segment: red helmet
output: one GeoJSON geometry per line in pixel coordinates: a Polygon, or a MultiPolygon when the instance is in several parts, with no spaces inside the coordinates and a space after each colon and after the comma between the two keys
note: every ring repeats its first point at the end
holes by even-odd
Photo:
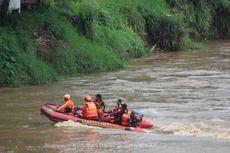
{"type": "Polygon", "coordinates": [[[85,98],[85,101],[93,101],[93,98],[91,96],[87,95],[85,98]]]}

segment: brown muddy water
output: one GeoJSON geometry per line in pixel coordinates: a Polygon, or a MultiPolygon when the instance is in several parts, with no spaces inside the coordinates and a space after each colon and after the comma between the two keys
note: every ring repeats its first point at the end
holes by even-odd
{"type": "Polygon", "coordinates": [[[130,64],[128,69],[116,72],[74,77],[50,85],[35,87],[9,88],[0,89],[0,152],[17,152],[21,153],[30,152],[42,152],[46,153],[59,152],[88,152],[92,153],[111,152],[113,153],[122,152],[172,153],[230,153],[230,41],[223,42],[211,42],[207,44],[208,48],[198,51],[187,51],[172,53],[155,53],[150,56],[133,60],[130,64]],[[94,95],[98,93],[102,94],[107,105],[107,109],[111,108],[114,104],[111,99],[122,97],[127,98],[127,103],[130,109],[138,110],[144,113],[146,120],[153,121],[157,128],[147,130],[147,133],[137,133],[125,131],[97,128],[85,126],[76,123],[68,122],[60,123],[56,124],[52,123],[45,117],[40,115],[40,106],[45,103],[50,103],[61,104],[63,93],[70,93],[76,105],[83,105],[82,100],[86,94],[94,95]]]}

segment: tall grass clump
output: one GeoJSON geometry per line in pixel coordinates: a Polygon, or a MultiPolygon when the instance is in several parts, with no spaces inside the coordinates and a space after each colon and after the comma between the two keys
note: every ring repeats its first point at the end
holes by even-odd
{"type": "Polygon", "coordinates": [[[71,13],[71,17],[69,19],[73,26],[77,28],[78,32],[95,43],[99,44],[105,48],[110,52],[112,52],[117,56],[122,59],[126,59],[128,57],[140,57],[144,52],[144,47],[143,42],[139,36],[124,22],[123,17],[118,8],[114,7],[117,2],[109,1],[101,1],[100,3],[97,1],[81,1],[75,3],[78,3],[72,6],[76,6],[71,13]]]}
{"type": "Polygon", "coordinates": [[[14,52],[10,50],[7,46],[3,46],[1,43],[0,50],[1,50],[0,55],[0,85],[3,86],[10,84],[16,86],[20,84],[20,77],[19,72],[20,74],[21,65],[18,63],[17,62],[15,58],[14,52]]]}
{"type": "Polygon", "coordinates": [[[230,1],[226,0],[201,0],[203,1],[197,0],[166,0],[170,7],[172,12],[175,14],[179,14],[184,17],[183,18],[184,24],[186,28],[189,32],[191,38],[198,40],[205,39],[221,38],[224,39],[229,38],[230,34],[229,35],[230,23],[230,11],[229,13],[230,7],[230,1]]]}
{"type": "Polygon", "coordinates": [[[64,41],[64,48],[58,48],[56,52],[55,51],[55,56],[50,63],[54,66],[57,71],[62,74],[73,74],[77,72],[94,72],[109,71],[120,68],[124,68],[124,63],[122,60],[118,59],[116,55],[110,50],[102,46],[98,45],[91,41],[91,39],[86,39],[89,37],[83,37],[82,34],[84,33],[78,33],[78,29],[72,24],[64,17],[60,17],[55,14],[50,13],[46,15],[53,20],[48,20],[41,25],[43,27],[47,27],[47,31],[50,31],[52,35],[56,38],[64,41]]]}
{"type": "Polygon", "coordinates": [[[0,82],[1,86],[17,86],[25,84],[45,84],[51,81],[56,80],[57,80],[57,75],[53,69],[43,62],[36,58],[32,44],[31,40],[24,32],[20,32],[18,28],[17,33],[13,32],[9,32],[9,31],[13,31],[13,29],[3,28],[0,27],[0,38],[1,36],[0,45],[0,72],[1,70],[0,77],[0,82]]]}
{"type": "Polygon", "coordinates": [[[212,26],[214,30],[215,36],[216,38],[223,39],[229,39],[230,37],[230,1],[228,0],[218,0],[216,1],[212,1],[212,7],[214,11],[213,12],[212,26]]]}
{"type": "Polygon", "coordinates": [[[138,5],[137,9],[144,22],[144,31],[150,42],[149,46],[150,45],[155,45],[159,48],[163,50],[169,50],[174,51],[180,49],[184,33],[182,22],[179,18],[179,17],[171,15],[169,11],[167,10],[167,6],[165,2],[160,0],[151,1],[143,0],[139,1],[135,0],[138,5]]]}
{"type": "Polygon", "coordinates": [[[179,49],[181,47],[184,34],[183,28],[180,23],[179,20],[176,20],[167,16],[151,16],[151,15],[146,17],[146,27],[148,34],[150,37],[153,43],[157,45],[160,48],[164,50],[168,50],[175,51],[179,49]]]}
{"type": "Polygon", "coordinates": [[[193,40],[190,38],[189,37],[187,34],[183,39],[182,44],[182,48],[185,49],[193,49],[191,50],[195,49],[199,49],[204,48],[204,47],[203,43],[193,40]]]}

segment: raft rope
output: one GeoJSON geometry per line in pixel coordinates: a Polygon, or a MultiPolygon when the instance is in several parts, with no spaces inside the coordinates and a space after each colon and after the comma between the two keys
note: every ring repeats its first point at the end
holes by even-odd
{"type": "Polygon", "coordinates": [[[128,127],[124,127],[119,125],[103,122],[92,121],[84,120],[78,120],[77,122],[81,123],[85,125],[91,126],[95,126],[103,128],[118,129],[130,130],[132,129],[128,127]]]}

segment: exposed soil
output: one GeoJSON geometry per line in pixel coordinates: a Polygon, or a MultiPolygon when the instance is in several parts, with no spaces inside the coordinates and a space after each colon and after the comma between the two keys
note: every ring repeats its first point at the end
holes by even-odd
{"type": "Polygon", "coordinates": [[[66,46],[64,42],[64,41],[56,39],[56,38],[47,31],[46,30],[42,28],[38,28],[36,32],[33,33],[33,41],[36,49],[36,53],[38,56],[44,54],[46,54],[46,52],[53,52],[60,48],[66,48],[66,46]]]}

